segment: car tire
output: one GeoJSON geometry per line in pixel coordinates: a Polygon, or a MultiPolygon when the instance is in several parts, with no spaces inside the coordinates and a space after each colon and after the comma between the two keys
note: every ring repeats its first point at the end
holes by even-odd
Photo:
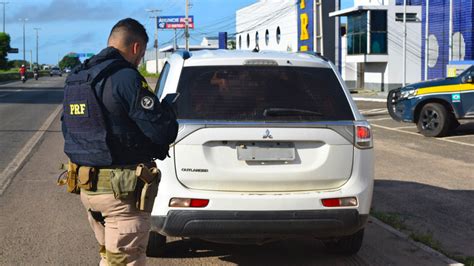
{"type": "Polygon", "coordinates": [[[387,96],[387,109],[389,113],[389,114],[394,120],[399,122],[403,120],[402,119],[403,112],[398,105],[398,103],[400,99],[400,89],[396,89],[389,91],[389,92],[387,96]]]}
{"type": "Polygon", "coordinates": [[[331,240],[323,241],[326,249],[332,253],[350,256],[356,254],[360,249],[362,245],[364,233],[364,229],[362,229],[351,235],[340,238],[335,240],[331,240]]]}
{"type": "Polygon", "coordinates": [[[50,78],[51,77],[54,75],[50,74],[50,78]]]}
{"type": "Polygon", "coordinates": [[[451,113],[449,113],[443,105],[438,103],[428,103],[422,107],[419,116],[417,124],[418,129],[421,134],[427,137],[441,137],[447,135],[451,127],[453,116],[451,113]]]}
{"type": "Polygon", "coordinates": [[[164,236],[156,232],[152,231],[149,234],[149,238],[147,247],[146,254],[149,257],[159,257],[163,256],[165,252],[166,240],[166,236],[164,236]]]}
{"type": "Polygon", "coordinates": [[[460,124],[458,120],[453,116],[451,120],[450,130],[454,130],[460,126],[460,124]]]}

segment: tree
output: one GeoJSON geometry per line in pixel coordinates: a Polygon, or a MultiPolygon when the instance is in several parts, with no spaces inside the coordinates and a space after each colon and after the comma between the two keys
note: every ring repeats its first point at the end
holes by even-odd
{"type": "Polygon", "coordinates": [[[0,33],[0,69],[6,69],[8,68],[8,64],[7,53],[10,48],[10,37],[8,34],[4,33],[0,33]]]}
{"type": "Polygon", "coordinates": [[[236,48],[236,41],[234,40],[229,40],[227,43],[227,49],[231,50],[235,50],[236,48]]]}
{"type": "Polygon", "coordinates": [[[80,64],[81,64],[81,62],[77,56],[73,56],[72,54],[67,54],[69,55],[64,56],[62,60],[59,62],[59,66],[61,69],[68,68],[72,68],[80,64]]]}
{"type": "Polygon", "coordinates": [[[22,66],[20,65],[24,65],[26,66],[30,63],[28,61],[18,60],[11,60],[9,61],[8,62],[8,68],[18,68],[22,66]]]}

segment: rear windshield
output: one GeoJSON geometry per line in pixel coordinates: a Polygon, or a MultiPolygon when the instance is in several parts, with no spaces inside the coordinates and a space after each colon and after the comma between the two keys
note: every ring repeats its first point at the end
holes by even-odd
{"type": "Polygon", "coordinates": [[[325,68],[291,67],[259,66],[210,66],[206,67],[185,67],[182,72],[178,88],[180,95],[177,102],[179,119],[217,120],[236,121],[266,121],[285,122],[343,120],[354,120],[353,115],[346,97],[336,76],[331,69],[325,68]]]}

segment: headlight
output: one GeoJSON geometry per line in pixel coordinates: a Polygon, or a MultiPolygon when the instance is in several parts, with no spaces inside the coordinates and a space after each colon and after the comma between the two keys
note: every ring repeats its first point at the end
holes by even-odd
{"type": "Polygon", "coordinates": [[[401,91],[400,97],[403,99],[405,98],[409,98],[415,96],[416,96],[417,92],[417,89],[411,88],[406,88],[405,90],[401,91]]]}

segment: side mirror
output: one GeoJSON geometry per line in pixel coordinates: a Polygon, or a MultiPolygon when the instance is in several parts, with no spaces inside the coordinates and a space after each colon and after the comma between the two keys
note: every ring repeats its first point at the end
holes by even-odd
{"type": "Polygon", "coordinates": [[[467,75],[464,79],[464,83],[474,83],[473,77],[471,73],[470,75],[467,75]]]}

